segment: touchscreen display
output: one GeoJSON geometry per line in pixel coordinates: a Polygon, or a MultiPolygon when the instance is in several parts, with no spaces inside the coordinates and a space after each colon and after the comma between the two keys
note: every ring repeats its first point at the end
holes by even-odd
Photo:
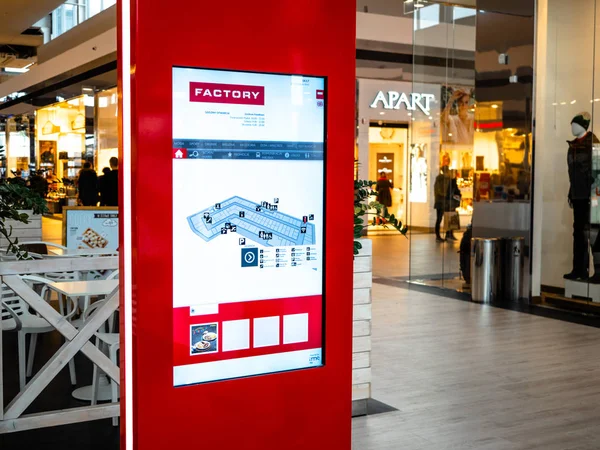
{"type": "Polygon", "coordinates": [[[178,386],[323,366],[324,244],[325,78],[174,67],[173,72],[173,293],[174,385],[178,386]]]}

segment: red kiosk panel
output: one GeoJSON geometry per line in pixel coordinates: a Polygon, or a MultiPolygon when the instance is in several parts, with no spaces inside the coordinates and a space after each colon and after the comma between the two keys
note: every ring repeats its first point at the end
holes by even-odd
{"type": "Polygon", "coordinates": [[[184,0],[170,5],[158,0],[123,0],[119,2],[119,64],[122,128],[121,164],[122,354],[121,425],[124,449],[202,448],[247,449],[350,449],[352,314],[352,181],[355,128],[355,4],[343,1],[322,0],[300,3],[289,0],[206,2],[184,0]],[[279,160],[263,158],[263,151],[281,152],[282,148],[261,149],[259,159],[248,142],[274,141],[280,146],[305,144],[308,157],[301,161],[290,151],[279,160]],[[225,159],[209,159],[206,146],[197,149],[180,139],[229,141],[225,159]],[[281,119],[288,125],[275,125],[264,139],[260,133],[281,119]],[[233,154],[252,151],[255,158],[242,160],[233,154]],[[256,113],[238,119],[240,108],[256,113]],[[178,133],[180,125],[193,132],[189,135],[178,133]],[[272,93],[276,87],[287,86],[278,96],[272,93]],[[187,76],[178,87],[178,75],[187,76]]]}

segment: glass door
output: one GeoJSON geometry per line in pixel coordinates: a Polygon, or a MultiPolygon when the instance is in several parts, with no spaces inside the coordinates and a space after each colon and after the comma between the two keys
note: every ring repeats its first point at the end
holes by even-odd
{"type": "Polygon", "coordinates": [[[413,23],[413,71],[412,75],[410,151],[408,207],[410,236],[410,282],[462,291],[464,282],[461,272],[461,238],[471,223],[473,207],[475,112],[474,86],[475,82],[475,9],[421,1],[404,2],[412,5],[413,23]]]}

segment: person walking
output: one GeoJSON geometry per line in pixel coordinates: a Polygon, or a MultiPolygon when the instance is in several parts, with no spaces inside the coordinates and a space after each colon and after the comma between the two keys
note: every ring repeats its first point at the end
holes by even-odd
{"type": "Polygon", "coordinates": [[[377,202],[383,205],[383,214],[385,218],[388,214],[388,208],[392,206],[392,197],[391,193],[392,185],[391,181],[387,177],[386,172],[381,172],[379,180],[378,179],[376,187],[377,193],[377,202]]]}
{"type": "Polygon", "coordinates": [[[104,186],[104,198],[106,206],[118,206],[119,194],[119,183],[118,170],[119,162],[117,157],[111,157],[109,161],[110,167],[110,172],[106,174],[103,182],[104,186]]]}
{"type": "Polygon", "coordinates": [[[442,166],[440,174],[436,178],[434,185],[434,208],[436,211],[436,221],[435,226],[436,242],[445,242],[440,233],[441,225],[446,207],[448,192],[451,180],[448,165],[442,166]]]}
{"type": "MultiPolygon", "coordinates": [[[[446,207],[445,212],[449,212],[456,213],[456,209],[460,206],[461,194],[460,190],[457,184],[456,175],[456,170],[448,171],[449,175],[447,195],[446,194],[445,205],[446,207]]],[[[453,231],[447,223],[446,225],[445,225],[447,229],[446,234],[446,240],[457,241],[457,239],[454,235],[453,231]]]]}
{"type": "Polygon", "coordinates": [[[98,179],[98,188],[100,199],[100,206],[106,206],[106,175],[111,172],[110,168],[106,167],[104,167],[102,171],[103,175],[99,176],[98,179]]]}
{"type": "Polygon", "coordinates": [[[84,206],[96,206],[98,201],[98,195],[97,174],[92,168],[90,162],[85,162],[82,169],[79,174],[78,183],[78,194],[80,202],[84,206]]]}

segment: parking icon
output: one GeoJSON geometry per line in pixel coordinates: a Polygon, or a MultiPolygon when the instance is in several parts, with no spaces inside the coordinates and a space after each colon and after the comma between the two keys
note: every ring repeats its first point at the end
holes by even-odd
{"type": "Polygon", "coordinates": [[[258,255],[258,248],[243,248],[241,254],[241,267],[258,267],[259,260],[258,255]]]}

